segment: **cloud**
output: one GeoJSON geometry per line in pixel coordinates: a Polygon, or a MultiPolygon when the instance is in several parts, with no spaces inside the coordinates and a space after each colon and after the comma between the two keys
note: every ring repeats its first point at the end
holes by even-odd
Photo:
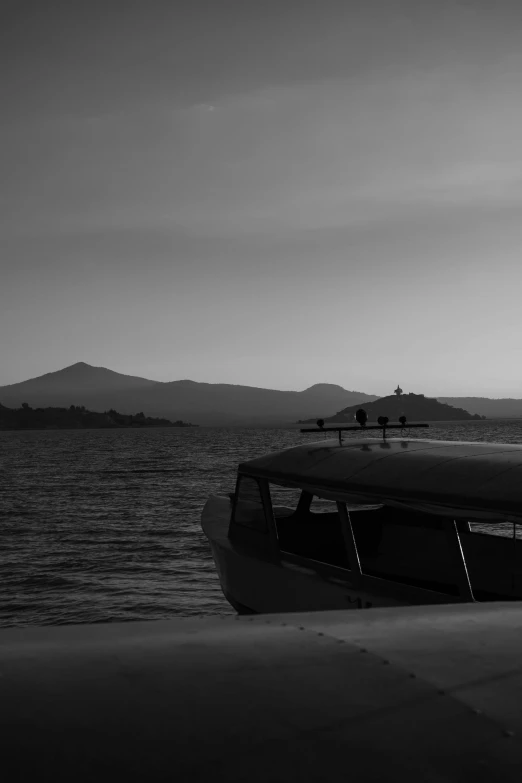
{"type": "Polygon", "coordinates": [[[206,103],[197,103],[199,104],[195,104],[192,108],[198,111],[203,112],[212,112],[216,110],[216,106],[214,104],[206,103]]]}

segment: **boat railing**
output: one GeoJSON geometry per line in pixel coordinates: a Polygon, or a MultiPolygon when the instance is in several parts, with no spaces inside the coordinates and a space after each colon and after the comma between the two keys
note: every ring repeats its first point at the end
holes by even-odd
{"type": "Polygon", "coordinates": [[[331,432],[338,432],[339,444],[342,445],[342,438],[341,433],[347,431],[354,431],[381,430],[384,441],[386,438],[386,432],[391,429],[408,430],[414,428],[429,428],[429,423],[408,423],[405,416],[401,417],[398,424],[392,423],[390,425],[388,417],[379,416],[376,424],[367,424],[363,416],[357,425],[334,426],[325,428],[323,419],[318,419],[316,428],[304,428],[300,429],[300,433],[311,433],[320,432],[324,433],[331,432]]]}

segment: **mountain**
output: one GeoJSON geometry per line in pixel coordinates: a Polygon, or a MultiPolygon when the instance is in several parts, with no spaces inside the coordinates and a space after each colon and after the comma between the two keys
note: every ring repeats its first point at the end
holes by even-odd
{"type": "Polygon", "coordinates": [[[437,399],[441,402],[451,405],[463,407],[471,413],[484,415],[488,418],[515,418],[522,417],[522,399],[504,398],[494,399],[479,397],[438,397],[437,399]]]}
{"type": "MultiPolygon", "coordinates": [[[[323,383],[318,383],[304,390],[301,394],[305,395],[306,394],[314,396],[317,395],[322,395],[326,398],[334,398],[346,392],[341,386],[333,384],[323,383]]],[[[370,397],[373,395],[364,395],[370,397]]]]}
{"type": "Polygon", "coordinates": [[[189,380],[161,382],[123,375],[104,368],[96,367],[80,362],[64,369],[16,384],[0,387],[0,404],[11,407],[18,407],[26,401],[31,407],[84,406],[93,411],[101,412],[112,408],[129,415],[144,410],[149,416],[188,420],[201,425],[257,425],[295,422],[298,417],[322,417],[329,411],[356,404],[361,404],[376,400],[378,396],[346,390],[338,385],[318,384],[303,391],[283,391],[236,385],[201,383],[189,380]]]}
{"type": "Polygon", "coordinates": [[[149,388],[156,386],[157,382],[138,377],[124,375],[102,367],[94,367],[83,362],[79,362],[63,369],[53,372],[16,384],[0,387],[0,392],[5,399],[14,396],[22,395],[26,392],[33,395],[74,394],[78,392],[92,392],[112,390],[132,390],[149,388]]]}
{"type": "MultiPolygon", "coordinates": [[[[147,415],[172,419],[187,419],[203,425],[271,425],[294,422],[298,419],[332,418],[331,413],[337,410],[341,414],[345,409],[379,400],[378,396],[347,390],[335,384],[318,383],[302,391],[282,391],[237,385],[201,383],[185,379],[166,383],[122,374],[103,367],[94,367],[82,361],[71,366],[16,384],[0,387],[0,402],[10,407],[19,407],[23,402],[42,407],[82,405],[93,411],[102,412],[111,408],[127,414],[146,411],[147,415]]],[[[522,417],[522,399],[493,399],[477,397],[438,397],[440,403],[463,409],[467,413],[494,418],[522,417]]]]}
{"type": "MultiPolygon", "coordinates": [[[[444,404],[433,398],[428,398],[421,394],[410,393],[399,397],[394,394],[369,403],[363,406],[368,416],[368,422],[376,422],[379,416],[387,416],[391,423],[398,423],[399,417],[405,415],[408,421],[412,422],[429,421],[442,421],[480,419],[480,414],[473,415],[465,410],[444,404]]],[[[361,406],[356,405],[345,408],[327,419],[323,417],[326,424],[337,423],[355,423],[355,413],[361,406]]],[[[312,419],[302,423],[315,423],[312,419]]]]}

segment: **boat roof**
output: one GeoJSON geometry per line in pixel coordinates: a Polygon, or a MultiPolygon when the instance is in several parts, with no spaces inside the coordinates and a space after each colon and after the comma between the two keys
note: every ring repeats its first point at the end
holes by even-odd
{"type": "Polygon", "coordinates": [[[522,640],[522,603],[502,603],[412,607],[236,617],[176,619],[166,621],[4,629],[0,631],[0,692],[5,719],[2,726],[2,765],[8,781],[32,781],[36,763],[55,781],[166,781],[175,774],[180,781],[225,780],[229,783],[335,780],[352,775],[363,783],[384,780],[400,783],[424,781],[519,781],[522,764],[522,714],[520,707],[522,640]]]}
{"type": "Polygon", "coordinates": [[[238,472],[266,479],[280,486],[301,488],[323,498],[343,500],[362,505],[381,504],[433,514],[495,522],[522,521],[522,445],[490,443],[391,438],[387,439],[367,438],[360,440],[346,440],[341,443],[332,439],[306,443],[241,463],[238,472]]]}

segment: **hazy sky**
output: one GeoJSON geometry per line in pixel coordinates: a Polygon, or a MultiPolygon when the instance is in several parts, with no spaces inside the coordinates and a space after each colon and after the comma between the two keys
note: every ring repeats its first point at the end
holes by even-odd
{"type": "Polygon", "coordinates": [[[0,385],[16,382],[81,361],[159,380],[191,379],[296,390],[325,381],[370,393],[387,394],[396,386],[430,395],[522,396],[522,2],[518,0],[337,0],[217,0],[201,1],[96,0],[0,0],[0,385]]]}

